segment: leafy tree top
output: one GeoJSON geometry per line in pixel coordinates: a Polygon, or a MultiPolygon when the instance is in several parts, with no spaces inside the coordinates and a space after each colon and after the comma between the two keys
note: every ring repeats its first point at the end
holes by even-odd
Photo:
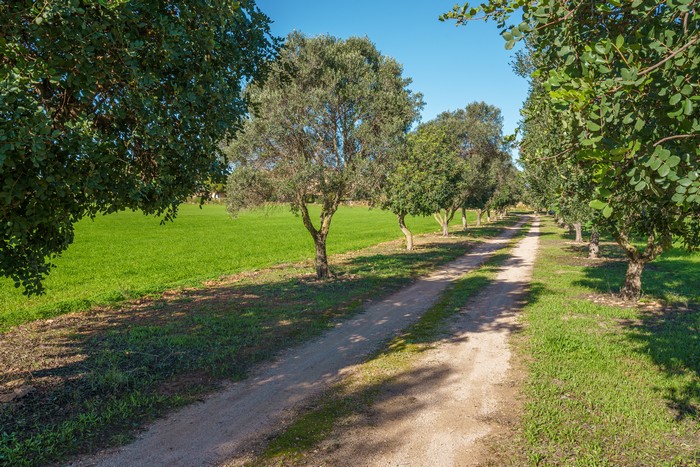
{"type": "Polygon", "coordinates": [[[233,189],[230,207],[232,211],[270,201],[289,201],[293,209],[298,209],[313,196],[319,196],[330,214],[343,197],[364,198],[377,189],[386,171],[386,165],[396,147],[400,145],[422,106],[422,96],[409,90],[410,80],[403,77],[401,65],[392,58],[382,55],[367,38],[353,37],[343,40],[329,36],[309,37],[295,31],[289,35],[264,82],[253,82],[246,91],[254,106],[254,112],[245,123],[244,131],[228,149],[240,178],[248,171],[248,181],[239,180],[238,188],[233,189]]]}
{"type": "Polygon", "coordinates": [[[49,0],[42,2],[20,0],[0,3],[0,24],[4,25],[0,41],[0,272],[31,293],[41,292],[41,279],[49,270],[47,259],[67,248],[73,238],[73,224],[81,218],[131,208],[172,218],[177,205],[225,170],[218,143],[233,136],[247,110],[241,94],[242,84],[259,75],[276,50],[275,40],[269,35],[269,19],[257,9],[253,0],[162,1],[150,0],[49,0]]]}

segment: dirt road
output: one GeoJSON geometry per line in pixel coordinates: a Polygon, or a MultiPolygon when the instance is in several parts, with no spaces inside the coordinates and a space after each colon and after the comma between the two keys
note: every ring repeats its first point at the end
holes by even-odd
{"type": "Polygon", "coordinates": [[[345,370],[373,351],[390,337],[414,322],[437,301],[442,291],[454,280],[483,263],[493,252],[505,245],[523,222],[508,229],[500,236],[476,247],[469,253],[385,299],[371,305],[356,318],[340,324],[330,332],[297,348],[291,349],[274,362],[258,367],[247,380],[229,385],[226,389],[207,398],[203,403],[192,405],[153,425],[133,443],[101,459],[99,466],[149,465],[188,466],[213,464],[245,457],[251,445],[279,427],[279,423],[286,418],[305,400],[319,393],[341,378],[345,370]]]}
{"type": "Polygon", "coordinates": [[[489,452],[483,441],[500,433],[502,426],[514,422],[512,407],[517,394],[510,381],[512,376],[509,372],[511,353],[508,344],[509,335],[518,327],[517,314],[530,282],[533,263],[538,244],[539,226],[535,224],[527,237],[520,242],[494,282],[466,305],[451,324],[449,337],[427,352],[410,369],[384,388],[368,415],[334,431],[312,457],[304,459],[304,465],[349,466],[460,466],[479,465],[489,461],[489,452]]]}

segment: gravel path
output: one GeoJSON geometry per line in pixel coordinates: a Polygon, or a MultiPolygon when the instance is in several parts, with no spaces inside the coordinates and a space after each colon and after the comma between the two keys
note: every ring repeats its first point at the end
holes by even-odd
{"type": "Polygon", "coordinates": [[[512,404],[518,396],[510,369],[511,353],[508,344],[509,335],[518,327],[517,314],[526,296],[538,243],[539,224],[536,220],[529,233],[514,250],[494,282],[482,291],[464,307],[450,327],[449,337],[427,352],[407,371],[384,388],[368,415],[335,430],[319,448],[316,455],[304,459],[304,465],[361,466],[465,466],[489,463],[490,451],[484,440],[509,434],[502,428],[518,421],[512,404]]]}
{"type": "Polygon", "coordinates": [[[154,424],[133,443],[101,459],[98,465],[109,466],[142,465],[157,466],[189,466],[208,465],[244,458],[251,445],[273,431],[305,400],[320,393],[342,377],[345,369],[357,363],[389,338],[414,322],[437,301],[441,293],[451,282],[480,265],[494,252],[505,245],[526,219],[508,229],[501,235],[475,247],[472,251],[383,300],[367,306],[363,313],[304,345],[289,350],[272,363],[259,366],[246,380],[231,384],[222,391],[209,396],[204,402],[189,406],[154,424]]]}

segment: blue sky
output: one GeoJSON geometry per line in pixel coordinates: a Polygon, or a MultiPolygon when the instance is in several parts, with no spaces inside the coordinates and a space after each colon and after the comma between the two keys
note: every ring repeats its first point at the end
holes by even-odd
{"type": "Polygon", "coordinates": [[[273,35],[284,36],[295,29],[309,35],[328,34],[338,37],[368,36],[381,52],[398,60],[404,67],[404,76],[412,78],[411,90],[423,93],[426,104],[422,114],[423,121],[431,119],[444,110],[452,110],[463,107],[469,102],[482,100],[502,108],[505,133],[513,132],[520,118],[518,113],[527,92],[527,82],[514,74],[511,68],[513,53],[504,49],[504,43],[494,23],[472,22],[465,26],[456,27],[454,22],[439,22],[438,17],[453,6],[456,0],[347,0],[257,0],[258,7],[271,18],[273,35]]]}

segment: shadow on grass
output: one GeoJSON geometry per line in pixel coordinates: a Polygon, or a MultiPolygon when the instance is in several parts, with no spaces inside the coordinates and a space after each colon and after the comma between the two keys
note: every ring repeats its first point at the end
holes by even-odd
{"type": "MultiPolygon", "coordinates": [[[[292,425],[273,438],[263,456],[282,462],[298,459],[315,448],[332,451],[332,459],[354,459],[359,465],[398,450],[410,439],[404,430],[425,409],[434,404],[431,397],[453,384],[456,378],[463,381],[464,362],[432,362],[428,365],[411,365],[406,368],[404,354],[416,355],[428,350],[438,343],[445,348],[462,344],[483,332],[516,333],[521,332],[521,325],[515,317],[524,304],[534,302],[544,290],[541,285],[518,281],[493,281],[485,276],[469,274],[461,279],[414,325],[401,335],[395,338],[380,352],[366,362],[350,382],[339,385],[333,391],[296,419],[292,425]],[[336,440],[345,440],[344,432],[353,434],[350,439],[363,438],[360,442],[340,444],[336,440]],[[379,430],[381,435],[373,436],[372,430],[379,430]]],[[[504,253],[494,256],[479,272],[496,273],[505,268],[518,266],[521,262],[504,253]]],[[[462,403],[468,405],[468,393],[462,403]]],[[[304,459],[307,464],[315,460],[304,459]]],[[[491,373],[490,378],[498,378],[491,373]]]]}
{"type": "MultiPolygon", "coordinates": [[[[639,319],[623,321],[628,337],[641,355],[648,355],[661,370],[677,383],[659,389],[677,420],[689,417],[700,419],[700,258],[681,249],[675,248],[666,252],[656,260],[646,265],[642,276],[643,298],[662,301],[660,305],[642,306],[639,319]]],[[[616,244],[606,244],[602,254],[606,259],[596,266],[584,268],[585,279],[575,282],[604,294],[616,294],[622,287],[627,267],[626,257],[616,244]]],[[[569,249],[580,254],[581,250],[572,245],[569,249]]]]}
{"type": "Polygon", "coordinates": [[[639,322],[627,323],[629,331],[629,338],[638,345],[638,351],[649,356],[664,372],[668,377],[676,380],[675,384],[660,390],[675,418],[679,421],[689,417],[700,421],[700,309],[696,306],[688,309],[671,308],[644,314],[639,322]]]}
{"type": "Polygon", "coordinates": [[[242,379],[253,364],[271,357],[282,349],[306,340],[359,310],[365,300],[390,293],[438,265],[460,256],[468,249],[466,242],[426,245],[412,253],[395,251],[354,258],[333,266],[338,280],[319,282],[295,267],[279,268],[251,276],[238,283],[210,288],[175,292],[164,299],[142,300],[123,309],[100,310],[34,323],[2,335],[0,388],[5,391],[17,389],[26,393],[22,398],[0,405],[0,463],[46,464],[72,454],[94,451],[97,447],[124,443],[136,427],[171,408],[193,400],[204,391],[211,390],[223,379],[242,379]]]}

